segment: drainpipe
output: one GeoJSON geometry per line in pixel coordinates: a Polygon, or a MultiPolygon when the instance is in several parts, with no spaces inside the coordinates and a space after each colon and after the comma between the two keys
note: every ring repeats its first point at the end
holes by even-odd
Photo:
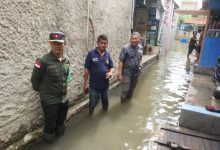
{"type": "Polygon", "coordinates": [[[88,40],[89,36],[89,32],[90,28],[89,30],[89,25],[90,11],[90,7],[89,9],[90,5],[90,0],[88,0],[87,7],[87,25],[86,38],[86,47],[87,51],[89,48],[89,44],[88,46],[89,38],[88,40]]]}
{"type": "Polygon", "coordinates": [[[136,18],[135,20],[136,16],[135,18],[136,12],[136,0],[132,0],[132,7],[131,18],[132,16],[131,21],[131,27],[133,33],[133,31],[135,26],[136,18]]]}
{"type": "Polygon", "coordinates": [[[131,8],[132,6],[131,11],[131,24],[130,28],[133,29],[134,27],[134,0],[132,0],[131,3],[131,8]]]}

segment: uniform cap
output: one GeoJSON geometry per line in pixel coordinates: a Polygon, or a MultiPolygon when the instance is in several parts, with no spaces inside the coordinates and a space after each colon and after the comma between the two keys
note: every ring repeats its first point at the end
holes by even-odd
{"type": "Polygon", "coordinates": [[[52,42],[57,42],[64,43],[65,41],[66,36],[65,35],[63,32],[52,32],[51,34],[50,32],[49,41],[52,42]]]}

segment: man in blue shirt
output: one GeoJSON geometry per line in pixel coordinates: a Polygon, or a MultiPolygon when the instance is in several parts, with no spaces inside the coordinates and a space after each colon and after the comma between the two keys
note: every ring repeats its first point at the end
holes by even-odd
{"type": "Polygon", "coordinates": [[[98,38],[97,43],[97,47],[89,52],[86,58],[85,62],[84,81],[83,90],[84,94],[87,94],[89,88],[89,114],[92,115],[100,97],[101,96],[102,103],[102,107],[105,112],[106,110],[107,112],[109,103],[108,102],[109,82],[109,78],[113,77],[112,76],[113,70],[113,63],[109,53],[108,53],[106,49],[108,44],[108,40],[107,36],[102,34],[98,38]],[[90,77],[89,80],[89,85],[88,82],[88,77],[90,77]]]}

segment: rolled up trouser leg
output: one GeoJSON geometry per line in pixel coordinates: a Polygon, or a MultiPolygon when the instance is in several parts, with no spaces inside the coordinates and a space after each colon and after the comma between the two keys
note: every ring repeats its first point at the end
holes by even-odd
{"type": "Polygon", "coordinates": [[[122,83],[121,88],[122,86],[121,95],[121,102],[125,102],[127,99],[128,93],[130,88],[131,82],[131,78],[127,76],[123,76],[122,83]]]}

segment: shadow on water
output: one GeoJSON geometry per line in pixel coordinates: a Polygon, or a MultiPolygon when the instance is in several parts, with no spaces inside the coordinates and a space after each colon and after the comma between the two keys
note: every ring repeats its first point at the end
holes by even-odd
{"type": "Polygon", "coordinates": [[[109,111],[106,113],[102,112],[100,105],[95,109],[95,115],[91,117],[88,116],[88,112],[85,112],[76,119],[69,122],[67,128],[65,135],[51,144],[40,143],[32,146],[32,150],[90,150],[153,150],[157,148],[153,141],[159,136],[159,130],[161,126],[178,126],[178,120],[180,113],[181,106],[184,102],[184,98],[187,92],[188,86],[188,81],[190,80],[191,62],[187,60],[187,47],[177,43],[175,47],[166,52],[162,52],[159,61],[143,71],[142,75],[141,75],[132,100],[123,104],[120,103],[120,86],[115,88],[110,95],[110,102],[109,111]]]}

